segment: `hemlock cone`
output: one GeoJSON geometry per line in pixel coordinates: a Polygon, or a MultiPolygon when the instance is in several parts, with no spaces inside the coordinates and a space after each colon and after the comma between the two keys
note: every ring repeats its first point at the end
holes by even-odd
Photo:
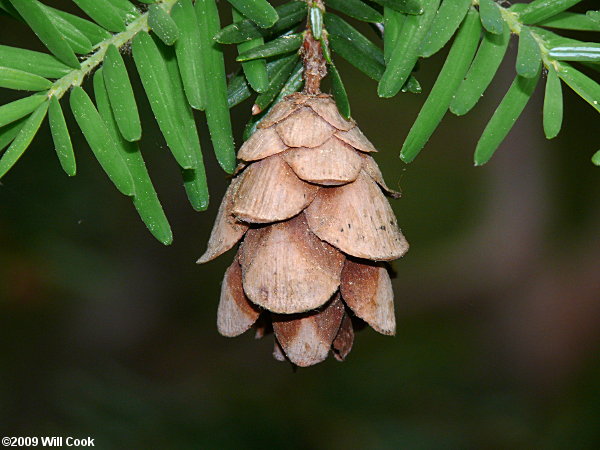
{"type": "Polygon", "coordinates": [[[228,189],[220,207],[205,254],[197,262],[204,263],[217,257],[242,240],[235,258],[224,277],[217,317],[218,330],[222,335],[231,337],[240,335],[254,325],[259,338],[272,330],[275,335],[274,358],[301,366],[309,366],[325,360],[331,350],[337,360],[343,360],[351,350],[355,328],[362,320],[382,334],[392,335],[396,332],[391,280],[383,262],[399,258],[407,251],[408,245],[399,229],[393,212],[384,194],[394,197],[399,195],[387,187],[378,166],[369,153],[377,151],[352,120],[346,120],[339,114],[335,103],[329,95],[297,93],[284,98],[260,123],[257,130],[239,150],[238,157],[243,163],[228,189]]]}

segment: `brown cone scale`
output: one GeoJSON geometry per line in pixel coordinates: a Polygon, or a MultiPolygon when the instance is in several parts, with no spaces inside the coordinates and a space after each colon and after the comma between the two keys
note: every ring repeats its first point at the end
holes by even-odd
{"type": "Polygon", "coordinates": [[[349,308],[359,317],[380,333],[394,336],[396,329],[394,310],[392,284],[386,268],[380,263],[354,261],[347,259],[342,274],[341,294],[349,308]]]}
{"type": "Polygon", "coordinates": [[[333,355],[337,361],[344,361],[350,352],[351,351],[354,339],[354,330],[351,317],[345,312],[337,334],[332,344],[333,355]]]}
{"type": "Polygon", "coordinates": [[[238,153],[238,158],[248,162],[260,160],[265,158],[282,152],[288,149],[288,148],[283,142],[274,128],[269,128],[265,129],[259,129],[248,139],[240,149],[238,153]]]}
{"type": "Polygon", "coordinates": [[[241,259],[244,290],[251,301],[270,311],[283,314],[293,314],[312,310],[321,306],[338,290],[342,268],[345,260],[344,255],[328,244],[318,239],[309,229],[302,213],[294,219],[258,229],[249,230],[247,240],[242,247],[242,255],[241,259]]]}
{"type": "Polygon", "coordinates": [[[343,119],[330,95],[297,93],[289,96],[272,108],[259,124],[256,132],[240,149],[238,156],[243,163],[236,172],[219,210],[206,252],[198,262],[208,262],[241,242],[238,255],[225,274],[218,311],[218,330],[224,336],[237,336],[254,325],[258,338],[272,328],[275,337],[273,357],[303,367],[323,362],[330,354],[340,361],[345,360],[353,346],[357,323],[367,323],[382,334],[395,334],[395,324],[392,284],[385,267],[377,261],[389,261],[400,257],[409,249],[385,195],[397,197],[398,193],[388,188],[375,161],[368,153],[378,151],[352,120],[343,119]]]}
{"type": "Polygon", "coordinates": [[[385,193],[393,198],[400,198],[401,194],[399,192],[395,191],[388,187],[384,180],[382,173],[374,159],[370,155],[366,154],[362,154],[363,163],[362,165],[363,171],[367,174],[383,189],[385,193]]]}
{"type": "Polygon", "coordinates": [[[240,176],[240,184],[233,196],[232,214],[239,220],[249,223],[270,223],[291,218],[299,213],[311,203],[318,191],[318,187],[301,180],[297,176],[288,164],[277,154],[250,165],[240,176]]]}
{"type": "Polygon", "coordinates": [[[336,104],[331,98],[321,97],[317,97],[315,98],[311,98],[307,100],[306,105],[310,107],[315,113],[335,128],[342,131],[347,131],[355,127],[355,123],[351,120],[344,119],[339,113],[336,104]]]}
{"type": "Polygon", "coordinates": [[[332,137],[323,144],[314,148],[305,148],[291,149],[285,152],[282,157],[288,164],[296,174],[300,178],[311,183],[328,186],[341,185],[356,180],[363,165],[363,160],[354,149],[335,137],[332,137]]]}
{"type": "Polygon", "coordinates": [[[290,147],[304,147],[313,148],[321,145],[327,141],[333,134],[336,130],[328,122],[323,119],[310,108],[306,107],[299,108],[284,120],[275,125],[278,133],[285,144],[290,147]]]}
{"type": "Polygon", "coordinates": [[[248,300],[243,291],[241,267],[236,259],[227,270],[223,281],[220,300],[217,313],[217,323],[218,331],[223,335],[229,337],[234,337],[243,333],[251,327],[257,320],[260,314],[259,309],[248,300]]]}
{"type": "Polygon", "coordinates": [[[297,366],[304,367],[316,364],[326,359],[330,351],[333,342],[338,333],[344,314],[344,307],[339,294],[325,306],[323,310],[301,315],[275,315],[273,319],[273,330],[282,349],[290,361],[297,366]]]}
{"type": "Polygon", "coordinates": [[[292,94],[286,98],[286,101],[280,102],[273,106],[270,112],[258,125],[258,129],[267,129],[287,118],[291,114],[304,104],[308,100],[307,96],[300,94],[292,94]]]}
{"type": "Polygon", "coordinates": [[[335,188],[322,188],[315,199],[306,210],[306,215],[310,229],[321,239],[333,245],[343,252],[356,257],[373,260],[384,261],[396,259],[402,256],[408,250],[408,244],[399,230],[395,216],[387,200],[374,180],[363,173],[352,183],[335,188]]]}
{"type": "Polygon", "coordinates": [[[360,130],[357,126],[346,131],[337,131],[334,135],[351,146],[357,150],[363,152],[377,152],[376,148],[373,145],[360,130]]]}
{"type": "Polygon", "coordinates": [[[216,220],[212,230],[206,252],[201,257],[197,263],[205,263],[217,257],[233,247],[244,235],[250,226],[238,220],[232,213],[234,195],[239,186],[240,178],[236,178],[232,182],[226,192],[218,211],[216,220]]]}

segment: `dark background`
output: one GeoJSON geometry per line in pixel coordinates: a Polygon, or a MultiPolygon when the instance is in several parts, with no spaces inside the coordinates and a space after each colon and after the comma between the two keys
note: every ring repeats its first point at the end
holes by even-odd
{"type": "MultiPolygon", "coordinates": [[[[409,166],[397,159],[401,145],[426,96],[403,94],[389,101],[376,98],[376,84],[344,62],[338,61],[358,124],[380,150],[376,157],[390,186],[402,189],[404,198],[392,203],[412,250],[394,265],[398,275],[394,282],[398,328],[395,339],[367,330],[360,332],[347,362],[330,361],[298,372],[271,358],[271,338],[255,341],[250,332],[234,340],[218,336],[215,319],[221,277],[232,257],[231,252],[202,267],[193,264],[203,251],[227,180],[215,163],[202,113],[197,114],[212,195],[209,211],[196,214],[187,202],[176,164],[170,156],[142,94],[138,96],[145,129],[141,147],[176,236],[173,246],[163,247],[145,229],[129,200],[119,194],[103,173],[73,121],[68,118],[78,160],[78,176],[69,179],[60,169],[46,123],[26,154],[0,185],[0,435],[94,437],[97,448],[395,448],[418,449],[477,448],[600,448],[600,232],[600,170],[589,161],[598,148],[599,115],[565,87],[565,123],[559,138],[546,142],[542,129],[543,82],[505,143],[486,167],[473,168],[472,155],[478,137],[512,79],[516,40],[490,91],[470,115],[460,118],[448,115],[421,155],[409,166]]],[[[0,43],[42,50],[34,35],[18,22],[3,16],[0,43]]],[[[418,78],[428,93],[447,50],[422,63],[418,78]]],[[[252,104],[247,102],[233,110],[234,130],[238,144],[252,104]]],[[[13,92],[0,91],[0,104],[16,97],[13,92]]],[[[59,1],[56,6],[72,9],[70,1],[59,1]]]]}

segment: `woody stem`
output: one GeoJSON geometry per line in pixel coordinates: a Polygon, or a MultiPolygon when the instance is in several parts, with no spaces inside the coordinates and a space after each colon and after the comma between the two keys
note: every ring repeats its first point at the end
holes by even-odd
{"type": "Polygon", "coordinates": [[[323,0],[307,0],[309,11],[307,23],[307,28],[304,37],[302,51],[302,55],[304,67],[304,78],[305,82],[304,93],[311,95],[315,95],[321,92],[320,87],[321,81],[327,74],[326,62],[323,55],[322,41],[326,39],[326,35],[322,30],[318,40],[313,34],[314,27],[322,27],[322,23],[314,24],[315,16],[311,11],[311,8],[317,8],[321,11],[320,18],[324,13],[325,8],[323,0]]]}

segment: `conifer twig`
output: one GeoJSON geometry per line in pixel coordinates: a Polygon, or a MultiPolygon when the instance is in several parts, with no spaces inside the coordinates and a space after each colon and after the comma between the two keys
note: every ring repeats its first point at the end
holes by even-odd
{"type": "MultiPolygon", "coordinates": [[[[302,55],[304,66],[304,77],[305,83],[304,92],[311,95],[315,95],[321,92],[320,87],[321,81],[327,74],[326,62],[323,55],[322,40],[326,40],[326,33],[321,34],[320,41],[313,36],[312,15],[309,13],[307,21],[307,28],[304,35],[304,39],[302,49],[302,55]]],[[[319,8],[323,14],[325,9],[323,0],[307,0],[309,8],[319,8]]]]}

